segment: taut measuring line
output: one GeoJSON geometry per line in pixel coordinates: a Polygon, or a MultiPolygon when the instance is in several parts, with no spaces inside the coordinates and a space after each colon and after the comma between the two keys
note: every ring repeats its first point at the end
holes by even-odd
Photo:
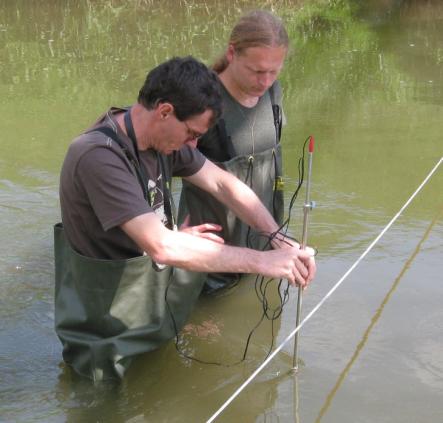
{"type": "Polygon", "coordinates": [[[429,180],[443,161],[443,156],[441,158],[412,195],[380,233],[340,279],[328,292],[322,299],[308,314],[300,323],[266,359],[246,380],[222,406],[208,419],[206,423],[212,423],[227,407],[252,381],[269,363],[283,348],[301,328],[318,310],[325,302],[336,290],[372,249],[408,206],[429,180]]]}
{"type": "MultiPolygon", "coordinates": [[[[300,247],[302,250],[306,249],[307,244],[308,232],[308,215],[311,210],[315,207],[315,203],[310,200],[310,187],[311,181],[312,165],[314,146],[314,139],[311,135],[309,140],[308,159],[308,171],[306,188],[306,192],[305,203],[303,209],[304,214],[303,225],[302,239],[300,247]]],[[[303,290],[299,284],[298,291],[297,307],[296,322],[296,327],[298,327],[300,323],[301,310],[302,306],[303,290]]],[[[299,332],[296,332],[294,339],[293,370],[298,371],[298,340],[299,332]]]]}

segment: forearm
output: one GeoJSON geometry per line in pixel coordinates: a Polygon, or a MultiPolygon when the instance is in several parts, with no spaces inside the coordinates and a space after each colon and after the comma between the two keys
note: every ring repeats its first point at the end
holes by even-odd
{"type": "MultiPolygon", "coordinates": [[[[243,221],[256,230],[269,234],[275,234],[279,227],[271,214],[251,189],[242,183],[240,184],[228,184],[218,191],[218,195],[217,199],[226,205],[243,221]]],[[[271,243],[274,248],[279,248],[293,246],[300,247],[299,243],[287,237],[282,233],[274,235],[271,243]]],[[[314,251],[311,247],[307,247],[309,254],[314,255],[314,251]]]]}
{"type": "Polygon", "coordinates": [[[311,281],[315,274],[315,260],[306,252],[302,251],[297,247],[291,247],[267,251],[259,251],[246,248],[229,246],[185,233],[170,231],[163,239],[159,252],[154,257],[157,262],[183,268],[189,270],[201,272],[227,272],[259,274],[273,278],[286,278],[292,283],[298,282],[304,287],[311,281]]]}
{"type": "Polygon", "coordinates": [[[123,224],[121,228],[130,237],[157,263],[180,267],[188,270],[202,272],[220,272],[253,273],[275,278],[286,278],[292,283],[298,282],[305,287],[315,275],[315,261],[305,252],[296,247],[265,251],[259,251],[245,248],[228,246],[202,237],[179,231],[172,231],[164,227],[158,216],[151,212],[138,216],[123,224]]]}
{"type": "Polygon", "coordinates": [[[186,178],[190,182],[213,195],[218,200],[229,208],[237,217],[256,230],[270,233],[274,232],[278,229],[278,225],[270,213],[262,203],[255,193],[246,185],[233,175],[221,169],[212,163],[207,161],[202,169],[196,174],[186,178]]]}
{"type": "Polygon", "coordinates": [[[259,273],[263,271],[262,266],[263,261],[262,252],[243,248],[228,246],[202,237],[179,231],[172,231],[164,227],[158,218],[154,213],[149,213],[137,217],[122,225],[122,229],[157,263],[180,267],[189,270],[201,272],[227,272],[250,273],[259,273]]]}
{"type": "Polygon", "coordinates": [[[211,241],[204,238],[194,236],[183,232],[175,231],[168,231],[163,238],[161,243],[158,247],[158,251],[153,252],[155,261],[165,264],[182,268],[193,271],[204,272],[224,272],[247,273],[262,273],[264,270],[261,265],[264,259],[262,252],[244,248],[230,246],[211,241]]]}
{"type": "Polygon", "coordinates": [[[270,233],[275,232],[279,227],[274,218],[257,196],[248,186],[242,183],[236,178],[231,175],[229,175],[234,181],[226,183],[214,194],[218,200],[227,206],[236,216],[255,230],[270,233]]]}

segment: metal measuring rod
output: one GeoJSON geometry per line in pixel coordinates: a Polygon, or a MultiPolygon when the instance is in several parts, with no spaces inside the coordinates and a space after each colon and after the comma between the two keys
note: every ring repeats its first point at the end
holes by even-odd
{"type": "MultiPolygon", "coordinates": [[[[303,219],[303,230],[301,243],[300,248],[305,249],[307,245],[308,233],[308,217],[309,213],[315,206],[315,202],[310,200],[310,189],[311,181],[312,165],[314,146],[314,139],[311,135],[309,140],[308,157],[308,171],[306,187],[306,192],[305,203],[303,207],[304,218],[303,219]]],[[[302,306],[303,290],[299,284],[298,291],[297,308],[296,323],[296,327],[298,327],[300,323],[300,319],[302,306]]],[[[298,370],[298,342],[299,330],[294,337],[294,345],[293,366],[293,370],[296,371],[298,370]]]]}

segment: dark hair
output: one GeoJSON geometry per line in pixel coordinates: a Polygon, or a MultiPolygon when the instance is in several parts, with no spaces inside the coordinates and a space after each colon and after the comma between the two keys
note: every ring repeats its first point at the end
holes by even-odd
{"type": "MultiPolygon", "coordinates": [[[[278,47],[283,46],[288,48],[289,44],[289,38],[281,19],[269,12],[264,10],[254,10],[240,17],[235,25],[230,35],[229,44],[233,45],[237,53],[241,53],[246,49],[252,47],[278,47]]],[[[225,53],[216,61],[212,67],[214,71],[218,74],[224,71],[228,65],[228,61],[225,53]]]]}
{"type": "Polygon", "coordinates": [[[203,64],[192,57],[188,56],[183,58],[175,57],[159,65],[148,73],[144,84],[139,93],[138,102],[149,110],[155,108],[158,104],[167,102],[172,104],[175,110],[175,114],[178,120],[183,121],[190,117],[203,113],[208,109],[212,110],[213,114],[213,122],[220,117],[222,108],[220,85],[217,75],[203,64]]]}

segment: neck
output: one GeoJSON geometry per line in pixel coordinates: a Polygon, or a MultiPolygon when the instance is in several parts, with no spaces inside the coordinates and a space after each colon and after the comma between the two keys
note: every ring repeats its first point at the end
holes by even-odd
{"type": "Polygon", "coordinates": [[[259,96],[251,96],[246,92],[238,85],[233,77],[229,65],[223,72],[219,74],[219,78],[222,82],[224,86],[233,98],[234,98],[242,105],[246,107],[254,107],[259,100],[259,96]]]}
{"type": "MultiPolygon", "coordinates": [[[[138,150],[142,151],[147,149],[151,147],[151,144],[149,134],[147,130],[149,127],[149,119],[150,121],[149,111],[145,109],[142,105],[136,103],[131,107],[130,111],[130,115],[133,127],[137,145],[138,150]]],[[[128,129],[125,124],[124,117],[124,113],[119,113],[116,117],[117,122],[124,133],[128,136],[128,129]]]]}

